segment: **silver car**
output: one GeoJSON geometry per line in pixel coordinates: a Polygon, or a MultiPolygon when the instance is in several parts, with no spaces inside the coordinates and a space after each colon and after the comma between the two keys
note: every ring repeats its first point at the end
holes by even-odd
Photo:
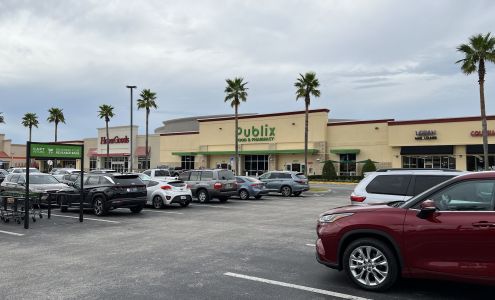
{"type": "Polygon", "coordinates": [[[187,183],[191,190],[193,196],[197,197],[198,201],[203,203],[208,202],[213,198],[218,198],[221,202],[225,202],[232,196],[237,195],[237,185],[234,174],[230,170],[218,169],[212,170],[192,170],[184,172],[179,175],[179,179],[187,183]]]}
{"type": "Polygon", "coordinates": [[[302,192],[309,190],[309,185],[308,180],[304,174],[299,172],[289,171],[271,171],[260,175],[259,180],[265,183],[267,191],[281,193],[284,197],[288,197],[292,195],[297,196],[301,195],[302,192]]]}
{"type": "MultiPolygon", "coordinates": [[[[59,182],[56,178],[51,175],[42,173],[34,173],[29,175],[29,188],[30,192],[37,193],[41,193],[56,192],[60,190],[68,187],[68,185],[59,182]]],[[[10,173],[0,185],[0,191],[13,192],[25,192],[26,182],[26,173],[10,173]]],[[[43,195],[42,198],[43,201],[47,201],[49,195],[43,195]]]]}

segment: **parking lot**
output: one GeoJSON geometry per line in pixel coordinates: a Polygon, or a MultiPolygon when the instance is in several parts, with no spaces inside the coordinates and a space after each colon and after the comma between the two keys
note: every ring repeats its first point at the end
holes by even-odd
{"type": "Polygon", "coordinates": [[[143,299],[163,298],[178,299],[357,299],[472,299],[489,298],[493,291],[488,287],[420,280],[403,280],[386,294],[375,294],[359,290],[349,283],[343,273],[329,269],[317,263],[314,256],[315,224],[318,214],[330,208],[347,204],[353,185],[320,185],[316,191],[299,197],[268,196],[260,200],[244,200],[233,199],[226,203],[192,204],[187,208],[174,207],[157,210],[146,208],[141,214],[131,214],[128,209],[116,210],[104,217],[96,217],[88,213],[83,223],[78,222],[77,211],[61,213],[55,208],[51,219],[37,220],[28,231],[22,225],[0,223],[1,278],[0,283],[1,299],[61,298],[110,299],[124,298],[143,299]]]}

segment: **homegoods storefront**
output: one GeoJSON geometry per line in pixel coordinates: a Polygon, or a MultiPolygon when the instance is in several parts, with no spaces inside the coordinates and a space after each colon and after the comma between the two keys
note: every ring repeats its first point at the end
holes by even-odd
{"type": "MultiPolygon", "coordinates": [[[[308,174],[321,174],[324,161],[331,160],[341,176],[360,175],[364,161],[371,158],[379,168],[447,168],[463,170],[478,170],[482,165],[482,140],[480,132],[481,123],[479,117],[471,117],[402,121],[390,119],[355,121],[334,121],[328,118],[329,110],[325,109],[310,110],[308,154],[308,174]]],[[[268,170],[289,170],[304,171],[304,111],[280,113],[244,115],[239,117],[238,139],[241,158],[240,173],[253,175],[262,173],[268,170]]],[[[200,168],[233,168],[234,148],[234,117],[201,118],[197,119],[197,127],[190,127],[195,130],[180,130],[160,134],[160,164],[172,166],[179,166],[185,169],[200,168]]],[[[495,117],[489,117],[488,125],[491,130],[489,139],[490,165],[495,167],[495,117]]]]}

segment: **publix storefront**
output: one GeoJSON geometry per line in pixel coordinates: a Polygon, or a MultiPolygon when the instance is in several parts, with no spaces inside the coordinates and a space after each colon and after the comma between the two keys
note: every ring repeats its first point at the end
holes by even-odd
{"type": "MultiPolygon", "coordinates": [[[[308,165],[304,166],[304,111],[299,111],[265,114],[240,115],[237,136],[241,158],[240,173],[253,175],[262,173],[268,170],[287,170],[302,171],[307,167],[309,174],[321,174],[324,161],[332,161],[340,175],[347,176],[360,175],[362,166],[366,160],[371,159],[380,168],[446,168],[464,170],[479,170],[483,163],[482,151],[481,124],[479,117],[467,117],[398,121],[393,119],[367,120],[341,120],[329,119],[329,109],[310,110],[308,154],[308,165]]],[[[234,118],[230,116],[218,116],[214,117],[195,117],[165,121],[164,126],[154,131],[159,134],[159,160],[162,165],[181,167],[185,169],[200,168],[233,168],[234,148],[234,118]]],[[[488,116],[489,138],[489,165],[495,169],[495,116],[488,116]]]]}

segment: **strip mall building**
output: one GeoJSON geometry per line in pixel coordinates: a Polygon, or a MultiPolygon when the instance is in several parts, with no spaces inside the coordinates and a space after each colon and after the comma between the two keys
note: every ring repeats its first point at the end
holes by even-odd
{"type": "MultiPolygon", "coordinates": [[[[446,168],[464,170],[479,170],[482,166],[482,150],[481,123],[479,117],[471,117],[402,121],[390,119],[355,121],[329,119],[329,109],[316,109],[310,111],[309,117],[308,174],[321,174],[324,160],[334,161],[340,175],[359,175],[364,161],[371,158],[379,168],[446,168]]],[[[304,170],[304,111],[282,113],[243,115],[239,117],[238,139],[241,158],[241,173],[259,174],[267,170],[304,170]]],[[[164,126],[155,131],[160,137],[159,146],[160,164],[188,168],[229,168],[233,165],[234,147],[234,118],[229,116],[176,119],[164,122],[164,126]]],[[[495,166],[495,116],[490,116],[488,123],[490,134],[489,140],[490,166],[495,166]]]]}

